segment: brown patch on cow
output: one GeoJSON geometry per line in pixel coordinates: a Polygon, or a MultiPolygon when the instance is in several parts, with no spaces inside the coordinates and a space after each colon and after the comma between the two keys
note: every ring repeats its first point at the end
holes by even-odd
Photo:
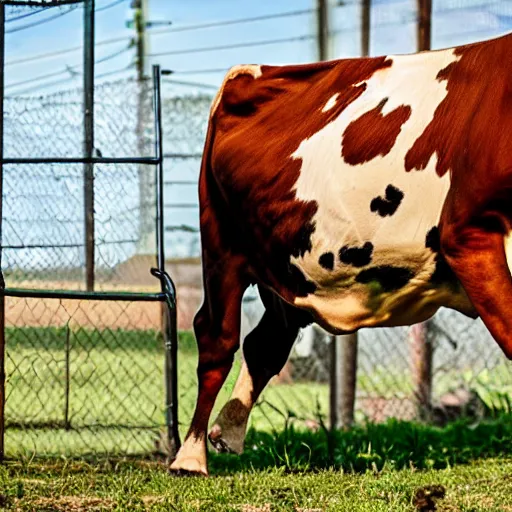
{"type": "Polygon", "coordinates": [[[353,165],[363,164],[379,156],[385,156],[390,152],[394,145],[403,125],[410,117],[412,111],[410,106],[402,105],[385,115],[381,112],[389,98],[385,98],[377,106],[349,124],[344,133],[342,139],[342,155],[346,163],[353,165]]]}
{"type": "Polygon", "coordinates": [[[437,155],[436,173],[441,177],[449,171],[456,174],[471,172],[473,174],[495,168],[503,170],[510,167],[510,135],[512,127],[512,82],[508,63],[512,46],[512,39],[506,36],[492,40],[459,47],[454,52],[459,59],[438,72],[437,77],[438,82],[446,82],[447,94],[435,111],[433,119],[406,154],[405,163],[406,172],[425,169],[432,156],[437,155]]]}
{"type": "Polygon", "coordinates": [[[391,66],[392,60],[382,57],[353,60],[342,60],[295,66],[262,66],[262,75],[256,79],[248,75],[239,75],[226,83],[217,109],[212,120],[215,140],[211,149],[211,175],[202,172],[201,181],[212,180],[220,190],[221,201],[212,206],[217,209],[229,208],[229,219],[233,232],[232,238],[244,244],[244,252],[250,256],[252,269],[261,281],[278,291],[283,297],[293,300],[294,274],[289,272],[290,255],[303,255],[311,249],[311,236],[315,228],[312,219],[317,210],[317,202],[297,200],[294,185],[299,177],[302,161],[291,157],[303,140],[309,138],[335,119],[344,109],[364,92],[367,80],[377,71],[391,66]],[[322,108],[334,94],[338,94],[336,104],[323,113],[322,108]]]}
{"type": "Polygon", "coordinates": [[[512,77],[508,63],[512,49],[512,37],[508,35],[502,37],[454,49],[458,60],[439,72],[437,79],[446,83],[447,94],[436,110],[432,120],[407,153],[405,160],[405,171],[425,169],[433,155],[437,156],[436,173],[440,176],[450,173],[451,182],[439,223],[442,254],[460,282],[480,317],[508,358],[512,359],[512,302],[501,299],[512,296],[512,281],[505,254],[503,239],[504,226],[512,225],[512,90],[512,77]]]}

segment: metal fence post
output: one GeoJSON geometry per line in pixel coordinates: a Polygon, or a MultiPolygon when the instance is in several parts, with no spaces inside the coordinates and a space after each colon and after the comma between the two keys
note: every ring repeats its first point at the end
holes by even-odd
{"type": "MultiPolygon", "coordinates": [[[[2,1],[0,4],[0,282],[0,286],[3,290],[5,286],[3,275],[2,257],[3,253],[3,159],[4,155],[3,151],[4,131],[4,88],[5,54],[5,5],[2,1]]],[[[5,411],[5,308],[5,298],[2,293],[0,296],[0,462],[3,462],[4,456],[5,411]]]]}
{"type": "MultiPolygon", "coordinates": [[[[95,36],[94,18],[95,0],[84,0],[84,57],[83,100],[84,146],[83,151],[84,157],[89,158],[93,157],[94,143],[94,47],[95,36]]],[[[86,288],[89,292],[94,290],[95,269],[94,210],[94,164],[87,161],[84,165],[84,208],[85,230],[85,248],[86,288]]]]}
{"type": "Polygon", "coordinates": [[[354,422],[356,392],[357,380],[357,358],[358,342],[357,333],[347,334],[349,335],[337,336],[331,336],[331,355],[330,392],[330,425],[332,429],[341,427],[346,428],[351,426],[354,422]]]}
{"type": "Polygon", "coordinates": [[[161,99],[161,75],[160,66],[153,65],[153,97],[155,128],[155,151],[158,161],[156,168],[156,209],[157,213],[156,224],[157,258],[158,273],[162,286],[162,292],[167,294],[167,300],[165,304],[162,303],[162,328],[165,350],[165,360],[164,373],[166,397],[165,402],[168,448],[170,457],[174,457],[180,445],[178,425],[177,349],[178,338],[177,333],[177,326],[176,295],[174,285],[165,270],[164,210],[163,191],[164,187],[163,166],[163,153],[161,99]]]}
{"type": "Polygon", "coordinates": [[[67,431],[71,427],[69,419],[70,387],[70,380],[71,376],[70,371],[70,342],[71,330],[69,326],[69,320],[66,325],[65,338],[65,381],[64,414],[64,427],[67,431]]]}
{"type": "MultiPolygon", "coordinates": [[[[422,419],[428,419],[431,406],[433,382],[432,383],[433,349],[432,341],[428,334],[429,321],[412,326],[410,333],[411,337],[411,352],[413,377],[419,417],[422,419]]],[[[425,51],[430,49],[431,45],[431,24],[432,0],[417,0],[418,17],[417,34],[417,47],[418,51],[425,51]]]]}

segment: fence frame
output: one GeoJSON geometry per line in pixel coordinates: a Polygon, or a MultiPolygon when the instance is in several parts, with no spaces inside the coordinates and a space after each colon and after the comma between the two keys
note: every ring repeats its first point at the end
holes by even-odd
{"type": "Polygon", "coordinates": [[[84,156],[67,158],[4,158],[3,150],[4,130],[4,114],[5,28],[5,5],[41,6],[40,2],[13,0],[0,0],[0,462],[4,461],[5,409],[5,297],[35,298],[148,302],[160,302],[162,306],[162,331],[165,353],[165,400],[166,434],[171,458],[180,447],[178,424],[177,351],[177,301],[175,284],[165,269],[163,177],[162,122],[161,95],[161,70],[159,65],[153,65],[152,76],[154,127],[155,134],[154,155],[146,157],[92,157],[94,142],[93,120],[94,116],[94,64],[93,60],[95,0],[62,0],[43,4],[56,6],[84,1],[84,98],[83,119],[85,131],[84,156]],[[7,164],[84,164],[84,185],[86,237],[85,243],[87,291],[67,290],[45,290],[14,288],[7,288],[4,281],[2,263],[3,233],[3,166],[7,164]],[[156,267],[150,270],[151,274],[160,281],[161,291],[157,293],[141,292],[94,292],[94,261],[89,258],[94,256],[94,242],[93,191],[91,185],[94,174],[94,164],[109,164],[143,164],[155,167],[156,189],[155,197],[156,217],[156,267]]]}

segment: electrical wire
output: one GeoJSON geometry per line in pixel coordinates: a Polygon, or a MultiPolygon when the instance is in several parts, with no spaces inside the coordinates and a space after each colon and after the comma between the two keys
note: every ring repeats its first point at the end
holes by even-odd
{"type": "Polygon", "coordinates": [[[189,86],[194,87],[211,90],[218,90],[219,87],[212,84],[208,84],[196,82],[192,82],[186,81],[176,80],[168,78],[164,78],[163,81],[165,83],[174,84],[172,85],[189,86]]]}
{"type": "MultiPolygon", "coordinates": [[[[70,66],[63,70],[50,73],[42,75],[25,80],[4,85],[6,90],[7,89],[21,85],[29,84],[33,82],[56,76],[67,73],[72,73],[81,64],[75,64],[77,65],[70,66]]],[[[132,48],[130,44],[130,46],[124,48],[99,59],[95,60],[95,64],[99,64],[105,62],[114,58],[126,52],[132,48]]]]}
{"type": "Polygon", "coordinates": [[[79,5],[70,7],[67,11],[57,13],[54,15],[35,22],[31,23],[18,27],[5,31],[6,34],[14,33],[47,23],[54,20],[66,15],[76,10],[80,7],[79,5]]]}
{"type": "Polygon", "coordinates": [[[317,36],[310,34],[306,34],[306,35],[277,39],[254,41],[225,45],[202,47],[179,50],[174,50],[150,54],[147,57],[157,57],[169,55],[179,55],[195,53],[202,53],[214,51],[230,50],[230,49],[251,47],[260,46],[279,44],[290,42],[296,42],[310,40],[317,36]]]}
{"type": "MultiPolygon", "coordinates": [[[[280,18],[313,12],[313,9],[307,9],[266,15],[249,18],[243,18],[235,20],[229,20],[178,27],[147,31],[149,35],[157,35],[170,33],[224,25],[257,21],[265,19],[280,18]]],[[[35,61],[56,57],[81,50],[81,46],[71,48],[37,55],[19,59],[14,61],[7,61],[5,67],[24,64],[35,61]]],[[[108,45],[129,40],[133,40],[131,36],[123,36],[97,42],[96,46],[108,45]]],[[[495,4],[495,0],[492,0],[466,7],[469,9],[482,8],[495,4]]],[[[443,9],[438,9],[434,11],[434,15],[456,11],[457,8],[450,7],[443,9]]],[[[393,22],[372,25],[372,29],[376,29],[386,26],[400,25],[402,23],[393,22]]],[[[359,30],[359,27],[351,27],[343,30],[343,32],[351,32],[359,30]]],[[[339,5],[336,7],[345,7],[345,5],[339,5]]],[[[105,6],[100,9],[106,9],[109,6],[105,6]]],[[[189,51],[184,51],[184,53],[189,53],[189,51]]],[[[162,54],[153,54],[157,56],[162,54]]]]}
{"type": "MultiPolygon", "coordinates": [[[[206,23],[177,27],[147,31],[148,35],[158,35],[173,32],[179,32],[217,26],[221,26],[230,25],[238,23],[242,23],[294,16],[315,11],[311,9],[304,10],[290,11],[259,16],[256,17],[226,20],[215,22],[206,23]]],[[[6,62],[6,67],[23,64],[48,58],[51,58],[81,50],[81,45],[73,48],[46,53],[6,62]]],[[[96,46],[108,45],[132,39],[131,35],[104,40],[97,42],[96,46]]],[[[124,0],[115,0],[119,2],[124,0]]],[[[101,9],[108,8],[106,6],[101,9]]]]}
{"type": "Polygon", "coordinates": [[[36,10],[32,11],[12,18],[6,19],[6,23],[17,21],[40,13],[52,7],[50,6],[46,6],[36,10]]]}
{"type": "Polygon", "coordinates": [[[187,70],[172,70],[172,74],[186,75],[189,74],[201,74],[220,73],[224,73],[226,72],[230,69],[226,67],[227,68],[215,68],[199,69],[193,70],[195,69],[187,70]]]}
{"type": "Polygon", "coordinates": [[[128,0],[115,0],[109,4],[106,5],[99,8],[96,8],[95,11],[96,13],[104,11],[127,1],[128,0]]]}
{"type": "Polygon", "coordinates": [[[289,17],[298,16],[306,14],[311,14],[316,11],[313,9],[302,9],[304,10],[288,11],[251,17],[234,19],[222,20],[215,22],[206,22],[197,24],[174,27],[163,29],[152,30],[148,31],[148,35],[157,35],[165,33],[181,32],[206,29],[238,24],[242,24],[289,17]]]}
{"type": "MultiPolygon", "coordinates": [[[[6,96],[6,98],[14,97],[29,92],[36,91],[56,85],[58,85],[69,82],[75,80],[78,76],[73,76],[62,79],[44,83],[39,85],[26,88],[12,93],[6,96]]],[[[96,75],[95,76],[96,79],[100,79],[105,77],[114,75],[131,70],[134,67],[130,65],[131,66],[121,68],[96,75]]]]}

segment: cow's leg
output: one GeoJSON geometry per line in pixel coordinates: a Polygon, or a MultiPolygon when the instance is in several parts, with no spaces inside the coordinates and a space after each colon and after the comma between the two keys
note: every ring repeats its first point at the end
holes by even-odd
{"type": "Polygon", "coordinates": [[[246,287],[244,275],[245,262],[243,258],[226,254],[214,265],[209,265],[207,260],[204,266],[205,295],[204,302],[194,319],[194,328],[198,346],[199,356],[197,373],[199,390],[195,410],[190,428],[184,442],[171,466],[171,470],[177,472],[207,474],[206,432],[210,415],[217,396],[232,366],[234,355],[239,346],[240,334],[241,300],[246,287]]]}
{"type": "Polygon", "coordinates": [[[242,453],[247,425],[250,412],[259,396],[271,378],[279,373],[287,361],[289,354],[300,328],[304,327],[312,321],[309,314],[289,305],[273,293],[259,286],[261,297],[266,309],[262,318],[254,330],[246,336],[243,346],[244,360],[230,400],[224,405],[209,434],[209,439],[218,452],[242,453]]]}
{"type": "Polygon", "coordinates": [[[507,261],[505,244],[512,225],[512,192],[506,199],[502,196],[504,188],[498,198],[486,197],[471,201],[462,193],[456,194],[456,188],[447,198],[441,221],[441,246],[447,261],[461,282],[474,306],[492,335],[508,358],[512,360],[512,278],[507,261]]]}

